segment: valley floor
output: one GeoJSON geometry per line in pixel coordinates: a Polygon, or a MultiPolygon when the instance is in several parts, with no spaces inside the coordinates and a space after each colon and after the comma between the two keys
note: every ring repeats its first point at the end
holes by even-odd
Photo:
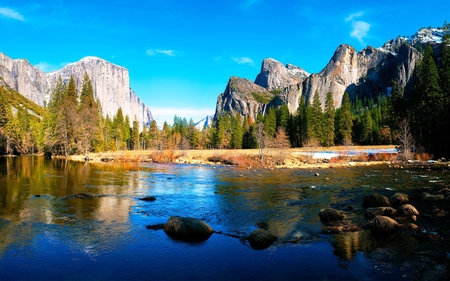
{"type": "MultiPolygon", "coordinates": [[[[93,153],[89,154],[89,161],[100,162],[142,162],[175,163],[206,165],[216,165],[220,164],[237,166],[241,168],[318,168],[339,167],[353,165],[367,165],[378,164],[397,161],[397,153],[394,146],[338,146],[327,148],[312,148],[308,147],[287,149],[263,149],[261,155],[259,149],[242,149],[228,150],[224,149],[204,150],[148,150],[120,151],[100,153],[93,153]]],[[[79,161],[86,161],[85,156],[81,155],[73,155],[70,160],[79,161]]]]}

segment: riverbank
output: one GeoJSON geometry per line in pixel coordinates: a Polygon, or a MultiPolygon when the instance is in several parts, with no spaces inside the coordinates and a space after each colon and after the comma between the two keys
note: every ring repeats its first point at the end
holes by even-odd
{"type": "MultiPolygon", "coordinates": [[[[261,154],[258,149],[218,150],[150,150],[120,151],[101,153],[89,153],[89,161],[96,162],[143,162],[166,163],[175,163],[205,165],[231,165],[243,168],[322,168],[345,167],[357,165],[370,165],[397,162],[398,155],[394,146],[357,146],[347,147],[340,146],[328,148],[303,148],[281,149],[264,149],[261,154]]],[[[69,158],[74,161],[86,161],[85,155],[74,155],[69,158]]]]}

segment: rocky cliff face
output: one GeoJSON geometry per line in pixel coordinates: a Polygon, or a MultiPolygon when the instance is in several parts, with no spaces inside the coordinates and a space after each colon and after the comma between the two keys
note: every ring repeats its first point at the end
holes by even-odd
{"type": "Polygon", "coordinates": [[[401,37],[389,41],[379,48],[368,47],[359,52],[349,45],[342,45],[338,47],[329,62],[321,72],[310,75],[300,68],[289,64],[285,67],[274,59],[265,59],[262,64],[261,71],[257,76],[253,85],[247,79],[245,90],[241,91],[235,90],[240,95],[232,95],[233,89],[229,82],[226,91],[218,97],[216,112],[229,111],[233,113],[238,112],[242,115],[254,116],[265,111],[268,106],[279,106],[283,104],[287,105],[291,114],[297,110],[300,97],[304,96],[307,102],[312,101],[313,95],[317,92],[323,105],[325,103],[326,93],[330,91],[333,95],[335,107],[340,107],[344,93],[348,92],[351,98],[360,97],[376,97],[381,94],[386,95],[390,93],[392,80],[398,81],[407,91],[413,88],[413,75],[416,63],[421,57],[420,52],[413,46],[422,47],[426,44],[433,44],[437,53],[444,31],[440,29],[423,29],[411,37],[401,37]],[[270,101],[254,100],[251,93],[257,85],[259,91],[274,94],[270,101]]]}
{"type": "Polygon", "coordinates": [[[77,85],[78,90],[81,91],[81,86],[85,71],[90,76],[93,85],[95,98],[99,98],[104,115],[114,116],[117,112],[118,108],[121,107],[124,115],[129,115],[130,121],[134,121],[134,115],[141,124],[149,125],[153,118],[150,110],[137,96],[129,86],[129,75],[127,69],[116,65],[96,57],[87,57],[75,63],[71,63],[60,70],[50,73],[44,73],[25,60],[12,60],[0,52],[0,74],[11,87],[26,97],[32,100],[42,107],[45,101],[49,101],[51,90],[55,85],[60,75],[64,83],[68,83],[71,75],[73,75],[77,85]]]}
{"type": "Polygon", "coordinates": [[[41,71],[36,67],[32,66],[27,60],[21,59],[13,60],[0,52],[0,75],[9,86],[29,99],[43,107],[46,94],[49,90],[49,86],[46,79],[46,74],[41,71]]]}
{"type": "Polygon", "coordinates": [[[304,94],[307,101],[311,99],[315,92],[319,93],[322,103],[324,103],[327,91],[332,92],[334,101],[336,107],[340,107],[343,95],[347,91],[352,99],[358,96],[376,97],[380,94],[388,94],[392,80],[398,80],[402,86],[411,87],[414,68],[417,61],[421,56],[417,50],[409,45],[404,44],[399,47],[398,53],[393,53],[371,47],[369,47],[359,52],[350,46],[346,45],[339,46],[327,66],[318,74],[313,74],[304,81],[302,94],[304,94]]]}
{"type": "Polygon", "coordinates": [[[297,84],[303,81],[308,75],[304,70],[298,67],[288,64],[286,67],[276,60],[269,58],[263,60],[260,73],[257,76],[254,83],[269,90],[280,89],[292,84],[297,84]]]}
{"type": "Polygon", "coordinates": [[[223,112],[231,112],[234,116],[237,112],[244,116],[252,117],[255,121],[258,113],[261,112],[265,112],[267,105],[273,98],[274,94],[268,91],[264,88],[247,79],[235,77],[231,77],[228,82],[227,86],[224,93],[220,94],[217,101],[215,118],[223,112]]]}
{"type": "Polygon", "coordinates": [[[266,109],[270,106],[279,106],[285,103],[293,114],[298,108],[298,102],[302,92],[302,81],[310,75],[301,68],[290,64],[285,66],[281,63],[273,59],[269,58],[264,60],[261,67],[261,71],[256,78],[254,84],[251,80],[235,77],[231,77],[224,92],[218,96],[215,116],[227,111],[233,114],[239,113],[243,116],[247,116],[255,119],[259,113],[265,114],[266,109]]]}

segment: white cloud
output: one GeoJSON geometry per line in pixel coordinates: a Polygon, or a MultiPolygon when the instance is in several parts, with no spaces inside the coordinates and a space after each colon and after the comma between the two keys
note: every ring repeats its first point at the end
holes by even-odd
{"type": "Polygon", "coordinates": [[[232,57],[231,59],[235,62],[239,64],[245,64],[254,65],[254,63],[252,59],[247,57],[232,57]]]}
{"type": "Polygon", "coordinates": [[[360,17],[365,13],[361,12],[356,13],[352,14],[346,18],[345,19],[346,22],[352,21],[355,18],[360,17]]]}
{"type": "Polygon", "coordinates": [[[158,49],[152,50],[154,49],[150,49],[146,51],[146,54],[150,56],[153,56],[157,54],[163,54],[169,56],[175,56],[176,52],[173,50],[162,50],[158,49]]]}
{"type": "Polygon", "coordinates": [[[362,44],[364,44],[364,38],[368,35],[368,31],[369,31],[371,26],[369,23],[362,21],[353,21],[352,25],[353,27],[352,31],[351,31],[350,35],[355,38],[362,44]]]}
{"type": "Polygon", "coordinates": [[[350,36],[354,38],[356,38],[363,46],[365,43],[363,38],[367,37],[371,26],[370,24],[364,21],[356,20],[354,19],[361,17],[365,13],[361,12],[360,12],[349,15],[345,20],[347,22],[351,22],[352,26],[352,31],[351,29],[350,36]]]}
{"type": "Polygon", "coordinates": [[[14,20],[24,21],[24,16],[18,12],[12,9],[5,7],[0,7],[0,16],[5,18],[16,19],[14,20]]]}

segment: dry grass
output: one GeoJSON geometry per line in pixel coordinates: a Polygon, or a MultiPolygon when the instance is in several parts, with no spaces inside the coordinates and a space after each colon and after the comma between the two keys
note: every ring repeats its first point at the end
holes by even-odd
{"type": "Polygon", "coordinates": [[[425,152],[416,152],[414,155],[415,160],[422,161],[428,161],[432,159],[433,159],[433,155],[425,152]]]}
{"type": "MultiPolygon", "coordinates": [[[[91,153],[89,156],[92,162],[128,162],[132,163],[145,162],[168,163],[212,164],[219,164],[232,165],[242,168],[273,168],[277,167],[296,168],[310,168],[314,166],[320,167],[341,166],[347,165],[351,162],[357,162],[365,165],[375,163],[375,161],[395,161],[397,155],[382,154],[370,156],[366,153],[362,153],[352,156],[348,156],[348,150],[371,149],[381,148],[379,149],[395,148],[392,146],[354,146],[350,147],[341,146],[337,147],[325,148],[318,147],[283,149],[264,149],[262,161],[258,149],[235,150],[155,150],[120,151],[101,153],[91,153]],[[322,151],[334,151],[341,154],[337,157],[329,160],[325,159],[313,159],[314,152],[320,152],[322,151]]],[[[76,156],[72,156],[71,159],[77,161],[84,161],[85,157],[81,155],[76,156]]]]}

